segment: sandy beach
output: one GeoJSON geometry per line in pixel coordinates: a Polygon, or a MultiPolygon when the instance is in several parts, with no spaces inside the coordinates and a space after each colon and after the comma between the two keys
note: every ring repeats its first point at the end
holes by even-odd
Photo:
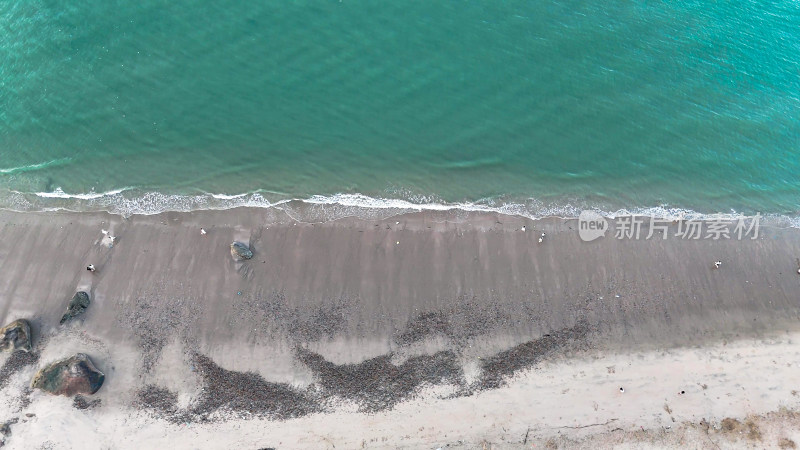
{"type": "Polygon", "coordinates": [[[156,448],[168,445],[174,448],[452,448],[630,447],[787,448],[799,441],[800,340],[800,229],[762,225],[757,240],[614,239],[613,234],[589,243],[579,240],[576,220],[553,218],[533,221],[522,217],[463,211],[421,212],[370,219],[350,217],[315,223],[297,221],[288,209],[241,209],[124,217],[109,214],[53,212],[33,213],[0,212],[0,326],[23,317],[31,322],[34,348],[30,354],[1,354],[0,423],[12,421],[4,445],[9,448],[156,448]],[[98,393],[75,400],[28,389],[33,373],[45,364],[77,352],[87,353],[107,378],[98,393]],[[60,327],[59,320],[76,291],[87,291],[92,301],[85,313],[60,327]],[[247,243],[255,255],[248,261],[234,262],[229,249],[232,241],[247,243]],[[112,246],[101,230],[115,237],[112,246]]]}

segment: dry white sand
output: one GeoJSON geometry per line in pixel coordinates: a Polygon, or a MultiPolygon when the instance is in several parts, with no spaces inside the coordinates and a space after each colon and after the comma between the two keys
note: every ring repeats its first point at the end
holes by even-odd
{"type": "MultiPolygon", "coordinates": [[[[74,410],[69,399],[34,393],[31,406],[25,410],[36,415],[13,426],[8,448],[108,449],[121,448],[227,449],[232,448],[442,448],[482,448],[540,448],[546,444],[592,447],[615,444],[638,448],[661,447],[684,448],[687,437],[692,447],[776,447],[782,438],[800,442],[800,418],[789,414],[760,417],[768,412],[800,408],[800,334],[784,334],[767,339],[743,340],[705,347],[622,354],[601,354],[594,357],[552,361],[517,376],[508,386],[467,397],[444,399],[448,388],[428,388],[422,398],[403,403],[390,411],[364,415],[344,406],[343,411],[278,422],[261,419],[237,419],[211,424],[171,424],[117,404],[84,411],[74,410]],[[755,437],[747,427],[730,433],[719,429],[724,418],[737,418],[744,424],[749,416],[757,424],[755,437]],[[712,426],[707,433],[700,424],[704,419],[712,426]]],[[[7,412],[0,419],[21,415],[7,412]]],[[[104,391],[104,402],[113,394],[104,391]]]]}

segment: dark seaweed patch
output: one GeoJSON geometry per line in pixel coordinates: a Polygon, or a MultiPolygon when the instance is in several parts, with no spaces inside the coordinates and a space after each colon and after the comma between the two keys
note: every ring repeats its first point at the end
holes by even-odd
{"type": "Polygon", "coordinates": [[[317,378],[326,396],[336,396],[356,401],[360,404],[363,411],[371,412],[391,408],[399,402],[411,397],[416,389],[426,383],[431,385],[451,383],[463,384],[463,373],[455,354],[451,351],[443,351],[430,355],[412,357],[400,365],[396,365],[391,362],[392,354],[384,355],[355,364],[337,365],[326,360],[321,356],[306,349],[298,348],[296,353],[299,360],[308,366],[317,378]]]}

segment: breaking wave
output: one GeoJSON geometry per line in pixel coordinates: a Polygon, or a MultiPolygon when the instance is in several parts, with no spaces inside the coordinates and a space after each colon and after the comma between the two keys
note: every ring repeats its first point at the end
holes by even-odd
{"type": "MultiPolygon", "coordinates": [[[[405,198],[384,198],[355,193],[343,193],[331,195],[314,195],[307,198],[290,198],[274,192],[255,192],[235,194],[198,193],[194,194],[167,194],[156,192],[142,192],[134,188],[124,188],[106,192],[66,193],[60,187],[50,192],[27,193],[15,191],[0,193],[0,208],[15,211],[47,211],[106,212],[127,217],[134,215],[150,215],[168,212],[186,212],[204,210],[226,210],[236,208],[275,208],[285,212],[297,221],[322,222],[348,217],[357,217],[365,219],[379,219],[412,212],[429,211],[473,212],[496,213],[538,219],[546,217],[576,218],[582,210],[591,209],[608,218],[632,214],[668,219],[698,220],[742,217],[734,211],[726,213],[704,213],[686,209],[664,206],[618,209],[596,207],[592,205],[584,205],[577,201],[558,203],[527,199],[520,201],[505,201],[490,199],[474,202],[449,203],[429,197],[409,195],[405,198]]],[[[764,220],[777,226],[800,228],[800,216],[764,215],[764,220]]]]}

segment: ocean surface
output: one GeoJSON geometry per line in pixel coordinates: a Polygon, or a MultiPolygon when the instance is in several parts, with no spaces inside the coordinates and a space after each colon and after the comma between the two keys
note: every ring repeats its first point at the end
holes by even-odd
{"type": "Polygon", "coordinates": [[[23,210],[105,210],[127,214],[249,205],[266,207],[297,198],[311,204],[365,207],[500,209],[535,216],[572,214],[583,208],[773,214],[794,217],[800,216],[800,2],[643,1],[275,1],[269,2],[56,0],[4,0],[0,12],[0,208],[23,210]]]}

